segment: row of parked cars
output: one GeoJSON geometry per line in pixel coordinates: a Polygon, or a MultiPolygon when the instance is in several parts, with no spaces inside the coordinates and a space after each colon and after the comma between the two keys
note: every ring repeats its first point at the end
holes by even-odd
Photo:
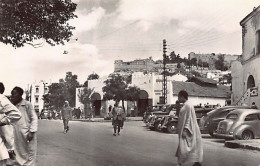
{"type": "MultiPolygon", "coordinates": [[[[251,139],[260,138],[260,110],[256,109],[252,109],[246,106],[224,106],[226,107],[212,108],[195,108],[195,111],[200,129],[202,133],[207,133],[213,137],[219,138],[230,139],[241,139],[246,140],[251,139]]],[[[177,133],[178,118],[177,113],[177,108],[175,104],[171,104],[167,105],[157,106],[152,111],[145,114],[143,118],[145,124],[152,130],[161,131],[171,133],[177,133]]]]}

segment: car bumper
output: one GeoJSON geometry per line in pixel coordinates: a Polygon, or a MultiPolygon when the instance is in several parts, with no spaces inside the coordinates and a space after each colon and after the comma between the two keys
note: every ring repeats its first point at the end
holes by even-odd
{"type": "Polygon", "coordinates": [[[214,133],[213,135],[218,138],[229,139],[235,139],[233,135],[226,134],[214,133]]]}

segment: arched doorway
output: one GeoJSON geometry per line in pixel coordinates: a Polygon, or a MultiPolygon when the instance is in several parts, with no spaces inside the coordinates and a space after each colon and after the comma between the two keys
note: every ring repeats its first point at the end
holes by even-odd
{"type": "Polygon", "coordinates": [[[142,116],[145,111],[146,111],[148,106],[152,104],[152,99],[149,99],[149,95],[148,94],[145,90],[141,90],[140,92],[139,99],[137,104],[138,112],[138,116],[142,116]]]}
{"type": "Polygon", "coordinates": [[[251,74],[248,78],[247,83],[247,89],[254,87],[255,87],[255,81],[253,76],[251,74]]]}
{"type": "Polygon", "coordinates": [[[95,116],[99,116],[100,115],[101,101],[101,95],[100,94],[95,92],[95,94],[94,92],[91,96],[92,105],[92,109],[94,109],[94,112],[93,112],[95,116]]]}

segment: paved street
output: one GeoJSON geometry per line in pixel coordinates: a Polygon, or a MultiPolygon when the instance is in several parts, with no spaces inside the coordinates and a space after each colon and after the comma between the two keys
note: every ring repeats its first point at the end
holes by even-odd
{"type": "MultiPolygon", "coordinates": [[[[177,160],[174,156],[178,144],[177,135],[151,131],[145,127],[143,121],[132,121],[126,122],[120,136],[113,136],[113,129],[110,122],[80,122],[76,121],[70,122],[70,126],[71,130],[67,134],[63,134],[62,121],[60,120],[40,120],[39,123],[38,142],[37,165],[40,166],[141,166],[145,165],[152,166],[174,166],[177,160]]],[[[231,149],[224,146],[224,140],[213,139],[206,135],[203,135],[204,149],[204,160],[203,165],[212,166],[260,166],[260,152],[258,151],[238,149],[231,149]]],[[[188,163],[184,166],[189,166],[193,164],[188,163]]]]}

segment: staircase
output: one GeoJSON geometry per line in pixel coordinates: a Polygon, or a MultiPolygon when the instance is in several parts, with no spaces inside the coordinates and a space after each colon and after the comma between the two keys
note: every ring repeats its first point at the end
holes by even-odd
{"type": "Polygon", "coordinates": [[[250,94],[251,92],[251,88],[247,89],[240,99],[237,101],[235,105],[239,106],[244,105],[248,105],[249,107],[251,103],[250,102],[250,98],[251,98],[250,94]]]}

